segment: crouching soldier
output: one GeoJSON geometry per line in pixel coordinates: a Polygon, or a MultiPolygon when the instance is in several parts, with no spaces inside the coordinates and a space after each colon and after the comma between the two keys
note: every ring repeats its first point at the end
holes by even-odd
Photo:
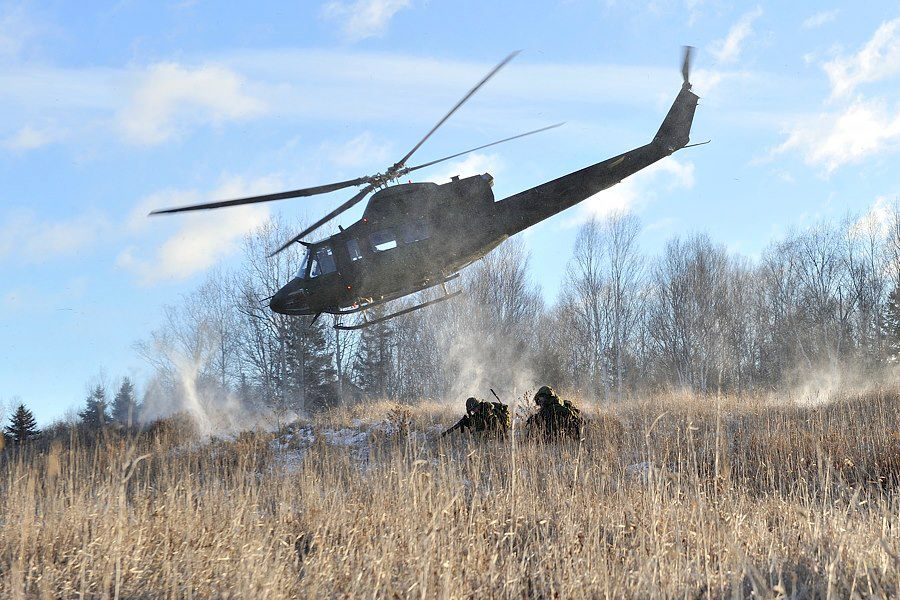
{"type": "Polygon", "coordinates": [[[510,427],[510,414],[508,406],[499,402],[480,401],[473,397],[466,399],[466,414],[457,423],[442,434],[445,436],[454,431],[463,430],[470,432],[486,432],[501,436],[506,434],[510,427]]]}
{"type": "Polygon", "coordinates": [[[584,420],[579,411],[571,402],[561,400],[552,388],[548,386],[541,386],[534,398],[535,402],[539,408],[538,412],[528,418],[526,422],[526,429],[534,435],[542,436],[544,440],[549,441],[565,437],[576,440],[581,439],[584,427],[584,420]]]}

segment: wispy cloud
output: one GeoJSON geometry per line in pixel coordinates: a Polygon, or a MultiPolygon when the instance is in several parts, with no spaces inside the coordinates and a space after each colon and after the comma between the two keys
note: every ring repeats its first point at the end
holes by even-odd
{"type": "Polygon", "coordinates": [[[770,153],[775,155],[790,151],[800,152],[807,164],[830,173],[845,165],[860,162],[883,153],[893,152],[900,148],[900,104],[896,100],[896,88],[889,94],[868,96],[858,91],[861,86],[887,80],[900,74],[900,18],[882,24],[858,51],[837,57],[821,66],[831,82],[831,94],[820,113],[800,118],[787,129],[787,139],[770,153]]]}
{"type": "Polygon", "coordinates": [[[896,149],[900,138],[900,106],[890,107],[885,99],[859,99],[841,110],[824,112],[814,117],[804,119],[791,128],[786,141],[774,150],[775,155],[794,149],[800,151],[808,165],[822,168],[829,174],[844,165],[859,162],[866,158],[884,151],[896,149]]]}
{"type": "Polygon", "coordinates": [[[427,174],[424,180],[442,184],[446,183],[454,176],[466,177],[488,173],[495,177],[503,170],[503,164],[499,155],[491,154],[473,153],[463,159],[426,170],[427,174]]]}
{"type": "Polygon", "coordinates": [[[895,223],[895,217],[900,208],[900,204],[897,197],[892,198],[885,195],[877,197],[870,207],[868,211],[859,218],[852,226],[850,232],[856,235],[872,235],[886,237],[895,223]]]}
{"type": "Polygon", "coordinates": [[[21,212],[8,215],[4,221],[0,223],[0,260],[11,259],[33,264],[42,263],[59,258],[74,259],[94,245],[111,227],[109,219],[103,214],[94,212],[77,215],[67,220],[45,220],[30,212],[21,212]]]}
{"type": "Polygon", "coordinates": [[[151,285],[164,280],[181,280],[212,267],[235,251],[242,236],[265,222],[270,217],[267,205],[253,205],[181,215],[177,218],[147,218],[148,210],[277,191],[284,186],[278,177],[265,177],[249,180],[239,177],[226,177],[216,189],[206,194],[193,190],[166,190],[152,194],[137,203],[133,211],[121,220],[110,219],[106,214],[95,211],[84,212],[67,219],[51,220],[42,219],[32,212],[22,211],[8,214],[0,223],[0,263],[10,260],[27,264],[39,264],[59,259],[78,260],[101,244],[116,245],[128,239],[128,247],[118,253],[115,264],[135,274],[142,285],[151,285]]]}
{"type": "Polygon", "coordinates": [[[367,131],[343,143],[337,143],[327,142],[322,145],[322,152],[332,164],[344,168],[364,168],[368,167],[381,168],[385,167],[387,162],[393,158],[390,154],[391,144],[376,141],[371,133],[367,131]]]}
{"type": "Polygon", "coordinates": [[[325,4],[322,9],[322,14],[326,19],[338,22],[343,36],[349,41],[353,42],[372,37],[380,37],[384,35],[392,18],[401,10],[410,7],[410,0],[357,0],[351,3],[335,0],[325,4]]]}
{"type": "MultiPolygon", "coordinates": [[[[281,50],[236,51],[196,64],[168,63],[122,67],[58,67],[28,64],[0,70],[0,114],[18,129],[4,131],[9,141],[23,123],[41,124],[51,119],[67,132],[67,141],[114,137],[129,144],[147,145],[163,143],[206,127],[277,115],[281,122],[301,120],[401,123],[419,128],[429,126],[493,65],[493,61],[440,60],[416,55],[287,49],[281,50]]],[[[524,62],[510,65],[453,118],[453,124],[481,127],[486,133],[499,124],[524,130],[547,124],[540,114],[565,114],[565,107],[589,103],[593,106],[633,106],[637,103],[655,110],[661,93],[668,95],[679,80],[676,66],[538,63],[524,62]]],[[[36,136],[30,134],[18,142],[37,142],[36,136]]]]}
{"type": "Polygon", "coordinates": [[[21,53],[28,43],[40,33],[41,28],[26,10],[24,4],[14,3],[0,5],[0,58],[15,58],[21,53]]]}
{"type": "Polygon", "coordinates": [[[881,24],[873,36],[859,51],[848,56],[840,56],[829,62],[825,63],[823,67],[831,82],[833,97],[849,96],[859,85],[880,81],[900,73],[900,17],[881,24]]]}
{"type": "Polygon", "coordinates": [[[753,33],[753,27],[754,23],[763,13],[762,7],[756,7],[755,9],[742,15],[738,21],[733,25],[724,39],[714,42],[711,48],[711,52],[718,63],[729,63],[737,60],[742,52],[744,43],[753,33]]]}
{"type": "Polygon", "coordinates": [[[209,65],[192,68],[173,63],[160,63],[149,67],[142,76],[127,105],[119,112],[118,121],[126,140],[139,144],[156,144],[166,141],[188,128],[200,124],[217,124],[230,120],[242,119],[263,114],[266,105],[259,99],[252,96],[246,91],[243,79],[233,71],[220,66],[209,65]]]}
{"type": "Polygon", "coordinates": [[[834,21],[840,12],[839,8],[830,10],[822,11],[809,17],[803,21],[802,26],[805,29],[816,29],[824,25],[834,21]]]}
{"type": "MultiPolygon", "coordinates": [[[[140,284],[148,286],[167,280],[184,280],[213,266],[236,251],[240,240],[244,235],[263,224],[269,217],[269,210],[267,205],[247,205],[215,211],[206,211],[183,215],[176,231],[161,242],[150,248],[132,245],[121,251],[116,260],[116,265],[135,274],[140,284]]],[[[230,177],[217,189],[206,195],[195,192],[172,191],[167,194],[154,194],[153,201],[162,203],[155,206],[172,206],[209,200],[239,197],[281,189],[282,185],[278,178],[270,177],[247,181],[239,177],[230,177]]],[[[140,203],[141,211],[147,203],[146,199],[140,203]]]]}
{"type": "Polygon", "coordinates": [[[22,151],[33,150],[42,147],[60,140],[65,136],[65,132],[59,128],[51,127],[38,128],[31,125],[25,125],[15,133],[0,141],[0,145],[12,151],[22,151]]]}

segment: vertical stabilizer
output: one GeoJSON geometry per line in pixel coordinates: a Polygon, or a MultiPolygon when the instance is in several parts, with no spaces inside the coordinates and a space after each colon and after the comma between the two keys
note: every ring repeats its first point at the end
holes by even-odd
{"type": "Polygon", "coordinates": [[[691,91],[691,84],[689,80],[691,56],[693,48],[686,45],[682,67],[683,83],[682,88],[666,116],[653,141],[662,146],[668,154],[684,147],[689,143],[691,126],[699,97],[691,91]]]}

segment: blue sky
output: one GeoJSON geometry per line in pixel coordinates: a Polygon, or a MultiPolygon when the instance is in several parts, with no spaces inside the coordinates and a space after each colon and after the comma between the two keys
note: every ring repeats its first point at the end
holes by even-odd
{"type": "MultiPolygon", "coordinates": [[[[159,323],[162,307],[194,288],[210,269],[235,263],[241,235],[273,214],[292,219],[317,216],[344,200],[347,193],[184,217],[145,219],[149,208],[310,185],[377,172],[398,159],[481,75],[513,49],[522,53],[446,124],[411,161],[420,162],[558,121],[566,126],[423,171],[423,180],[490,171],[498,199],[649,141],[680,86],[680,45],[696,45],[693,86],[701,98],[692,137],[712,144],[686,150],[524,234],[549,301],[558,288],[578,223],[620,207],[642,217],[644,249],[655,253],[670,236],[704,230],[733,250],[754,258],[772,240],[792,228],[875,209],[900,196],[896,164],[900,127],[900,10],[895,3],[735,3],[702,0],[629,2],[585,0],[502,2],[413,0],[355,0],[236,3],[194,1],[0,2],[0,400],[19,396],[44,424],[83,401],[86,382],[102,369],[111,380],[127,374],[141,378],[143,365],[131,346],[159,323]]],[[[361,205],[340,222],[358,219],[361,205]]]]}

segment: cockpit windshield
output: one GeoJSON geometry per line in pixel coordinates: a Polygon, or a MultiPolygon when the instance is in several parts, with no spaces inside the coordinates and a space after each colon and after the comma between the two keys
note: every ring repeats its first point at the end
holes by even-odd
{"type": "Polygon", "coordinates": [[[296,278],[305,279],[306,277],[308,264],[310,259],[310,251],[308,248],[302,260],[301,265],[298,271],[295,276],[296,278]]]}
{"type": "Polygon", "coordinates": [[[326,275],[336,271],[336,266],[331,246],[327,245],[323,245],[316,248],[309,249],[304,257],[300,270],[296,276],[300,278],[307,278],[307,265],[308,267],[308,278],[315,278],[321,275],[326,275]]]}

